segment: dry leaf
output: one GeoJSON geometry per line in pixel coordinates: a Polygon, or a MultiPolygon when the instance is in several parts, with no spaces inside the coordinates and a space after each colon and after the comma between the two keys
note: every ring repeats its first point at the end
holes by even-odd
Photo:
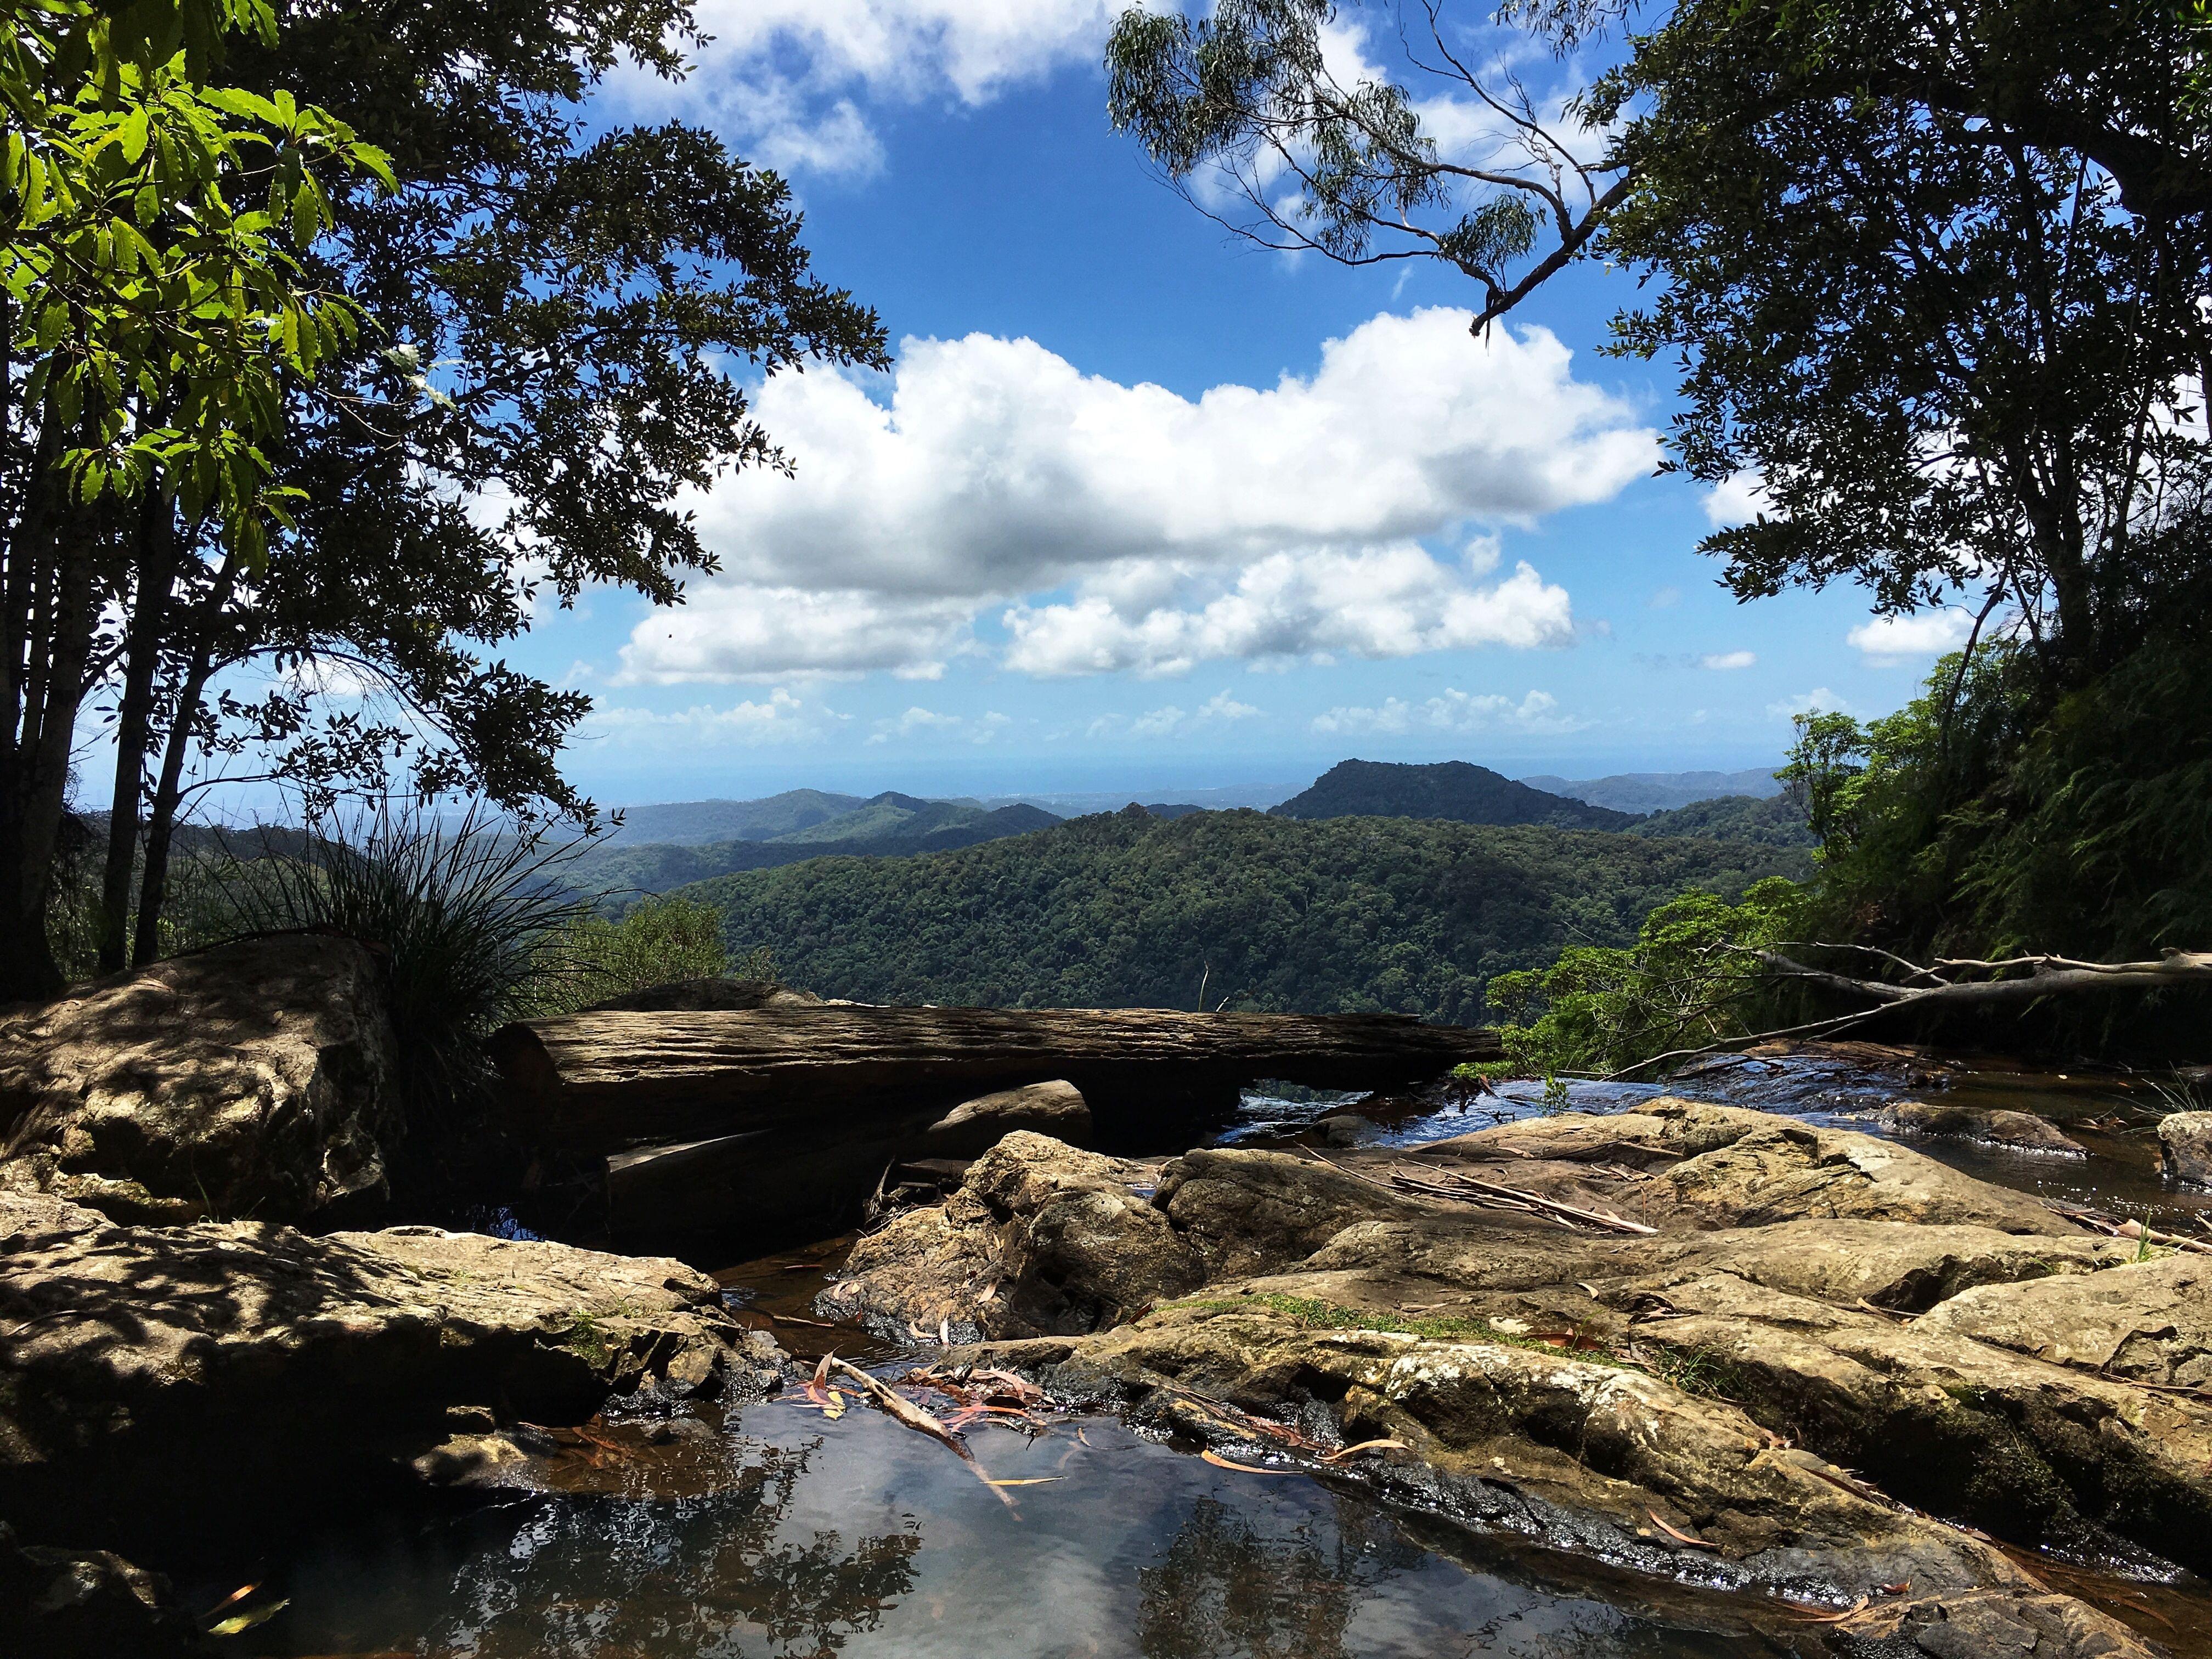
{"type": "Polygon", "coordinates": [[[987,1479],[985,1484],[994,1487],[1005,1487],[1023,1486],[1052,1483],[1066,1478],[1060,1476],[1006,1479],[987,1479]]]}
{"type": "Polygon", "coordinates": [[[1237,1471],[1258,1474],[1273,1475],[1293,1474],[1299,1472],[1294,1469],[1278,1469],[1249,1465],[1233,1462],[1208,1449],[1200,1453],[1202,1461],[1217,1467],[1237,1471]]]}
{"type": "Polygon", "coordinates": [[[217,1602],[203,1615],[203,1619],[210,1619],[222,1609],[243,1600],[260,1588],[260,1582],[257,1581],[241,1586],[217,1602]]]}
{"type": "Polygon", "coordinates": [[[209,1632],[212,1636],[231,1636],[242,1633],[270,1620],[289,1604],[288,1597],[235,1615],[211,1626],[209,1632]]]}
{"type": "Polygon", "coordinates": [[[1408,1443],[1391,1438],[1383,1438],[1362,1442],[1325,1455],[1322,1461],[1334,1465],[1364,1452],[1389,1449],[1410,1449],[1408,1443]]]}
{"type": "Polygon", "coordinates": [[[1722,1547],[1708,1540],[1702,1540],[1673,1527],[1654,1510],[1647,1510],[1651,1520],[1672,1539],[1688,1546],[1717,1551],[1722,1547]]]}
{"type": "Polygon", "coordinates": [[[813,1384],[819,1386],[826,1384],[831,1365],[836,1358],[836,1351],[833,1349],[823,1355],[818,1362],[813,1376],[813,1384]]]}

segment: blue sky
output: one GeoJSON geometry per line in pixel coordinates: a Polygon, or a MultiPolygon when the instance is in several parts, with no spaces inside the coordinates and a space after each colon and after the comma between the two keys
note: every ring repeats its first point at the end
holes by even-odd
{"type": "MultiPolygon", "coordinates": [[[[797,786],[946,793],[1191,787],[1307,778],[1341,757],[1474,760],[1516,775],[1750,766],[1777,759],[1808,701],[1877,714],[1904,702],[1948,634],[1942,617],[1874,626],[1856,590],[1736,605],[1695,546],[1730,504],[1652,470],[1673,400],[1668,374],[1596,354],[1629,281],[1587,266],[1550,286],[1486,346],[1467,335],[1465,279],[1414,264],[1355,270],[1238,244],[1162,185],[1106,121],[1099,53],[1112,9],[1087,0],[732,0],[701,8],[714,41],[680,88],[619,78],[601,94],[602,119],[684,114],[787,173],[804,205],[817,268],[881,313],[899,358],[889,376],[807,374],[762,386],[758,410],[798,465],[796,479],[748,475],[695,504],[726,569],[671,612],[608,592],[543,617],[515,659],[592,695],[599,707],[569,755],[570,774],[603,803],[763,793],[797,786]]],[[[1379,14],[1348,9],[1352,39],[1379,14]]]]}

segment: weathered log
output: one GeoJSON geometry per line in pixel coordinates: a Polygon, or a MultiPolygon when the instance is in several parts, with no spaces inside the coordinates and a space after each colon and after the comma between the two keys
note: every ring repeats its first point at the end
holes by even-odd
{"type": "Polygon", "coordinates": [[[1090,1105],[1102,1144],[1174,1149],[1179,1134],[1234,1107],[1238,1087],[1267,1078],[1322,1087],[1392,1088],[1438,1076],[1460,1061],[1496,1059],[1502,1051],[1492,1031],[1433,1026],[1396,1014],[1296,1016],[1137,1010],[1030,1010],[825,1006],[725,1012],[589,1012],[509,1025],[493,1038],[515,1131],[537,1146],[594,1157],[646,1143],[692,1141],[793,1127],[830,1137],[857,1117],[871,1130],[988,1092],[1060,1079],[1073,1084],[1090,1105]]]}

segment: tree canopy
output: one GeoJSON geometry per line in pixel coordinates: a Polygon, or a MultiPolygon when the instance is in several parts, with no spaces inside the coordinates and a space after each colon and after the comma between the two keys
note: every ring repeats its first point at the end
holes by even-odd
{"type": "MultiPolygon", "coordinates": [[[[684,123],[586,133],[579,103],[621,57],[673,76],[692,24],[682,0],[586,8],[537,0],[462,8],[398,0],[340,7],[225,3],[252,27],[233,44],[223,89],[191,95],[234,125],[272,132],[270,161],[235,142],[210,151],[199,182],[230,199],[274,178],[283,211],[238,222],[286,252],[283,291],[244,287],[268,319],[253,331],[266,368],[118,378],[134,434],[118,459],[84,456],[70,409],[30,374],[56,277],[10,254],[35,303],[18,301],[8,453],[10,684],[38,687],[47,705],[12,722],[10,753],[48,757],[0,772],[0,849],[15,915],[33,940],[79,708],[99,689],[117,745],[103,902],[102,962],[125,961],[136,884],[136,957],[154,953],[172,828],[199,788],[252,777],[279,781],[313,810],[347,788],[474,793],[507,810],[591,816],[555,759],[588,700],[513,668],[500,654],[544,600],[566,605],[587,584],[612,584],[672,605],[686,575],[714,568],[678,498],[731,468],[788,464],[750,414],[744,376],[807,363],[884,363],[884,334],[872,313],[812,274],[787,185],[684,123]],[[204,444],[231,443],[259,468],[260,494],[226,516],[190,480],[199,455],[152,439],[207,407],[204,444]],[[96,477],[123,479],[133,506],[73,516],[72,551],[43,548],[40,502],[96,477]],[[318,143],[342,165],[315,171],[318,143]]],[[[55,52],[31,57],[55,106],[121,113],[146,102],[128,65],[105,81],[55,52]]],[[[51,961],[15,965],[0,995],[52,987],[51,961]]],[[[204,221],[131,195],[131,214],[173,231],[204,221]]],[[[200,83],[179,52],[161,84],[173,100],[200,83]]],[[[145,167],[171,167],[157,123],[145,167]]]]}

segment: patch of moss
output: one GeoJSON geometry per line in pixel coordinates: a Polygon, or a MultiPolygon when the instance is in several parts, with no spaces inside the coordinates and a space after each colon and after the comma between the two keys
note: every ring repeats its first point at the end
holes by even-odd
{"type": "Polygon", "coordinates": [[[586,1309],[580,1308],[573,1313],[568,1328],[562,1335],[562,1344],[585,1358],[597,1370],[605,1370],[613,1358],[612,1345],[601,1322],[601,1316],[586,1309]]]}

